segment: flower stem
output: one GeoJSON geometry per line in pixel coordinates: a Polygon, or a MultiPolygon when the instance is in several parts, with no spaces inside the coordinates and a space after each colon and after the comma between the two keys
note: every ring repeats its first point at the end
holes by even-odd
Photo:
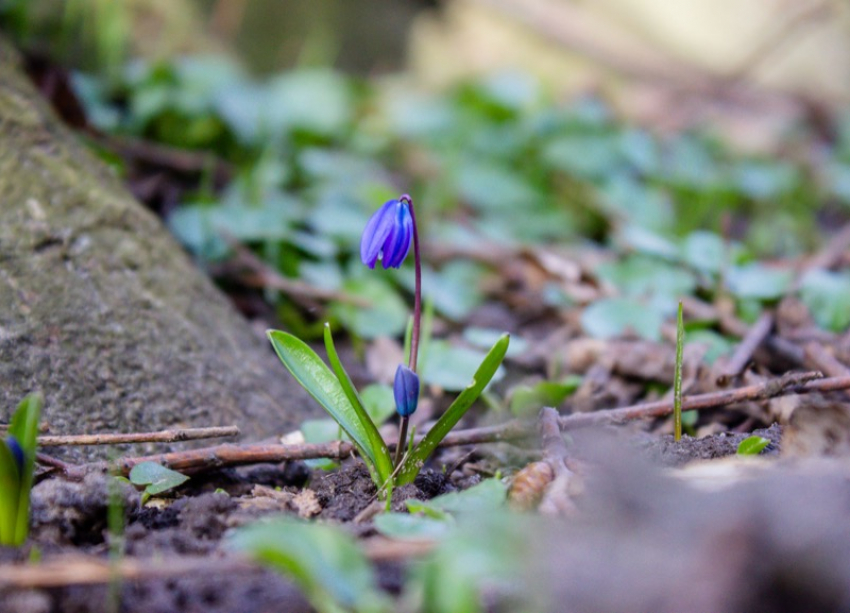
{"type": "MultiPolygon", "coordinates": [[[[413,324],[411,336],[410,351],[408,358],[408,367],[416,374],[421,325],[421,259],[417,224],[413,201],[409,195],[405,194],[401,196],[400,201],[408,205],[412,220],[415,282],[414,287],[414,303],[413,324]]],[[[401,461],[405,447],[409,421],[409,416],[401,417],[399,440],[396,451],[395,463],[397,464],[401,461]]]]}

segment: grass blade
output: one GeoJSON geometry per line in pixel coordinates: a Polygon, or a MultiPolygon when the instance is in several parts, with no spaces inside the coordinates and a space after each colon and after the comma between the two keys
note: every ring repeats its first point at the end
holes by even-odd
{"type": "Polygon", "coordinates": [[[445,436],[458,422],[479,396],[495,374],[507,351],[510,339],[509,335],[505,334],[492,347],[476,372],[470,385],[462,391],[440,419],[408,456],[396,479],[396,485],[402,485],[412,482],[426,460],[445,436]]]}
{"type": "Polygon", "coordinates": [[[30,492],[32,487],[35,457],[37,443],[38,427],[43,401],[42,394],[34,393],[25,397],[18,406],[10,424],[9,433],[17,439],[24,453],[24,461],[19,477],[19,488],[12,540],[12,544],[19,545],[25,541],[28,533],[29,526],[30,492]]]}
{"type": "Polygon", "coordinates": [[[674,380],[674,435],[675,441],[680,441],[682,434],[682,373],[683,351],[684,337],[683,314],[683,306],[681,301],[679,301],[677,319],[676,354],[674,380]]]}
{"type": "Polygon", "coordinates": [[[357,391],[339,359],[333,340],[329,324],[325,323],[324,340],[326,349],[331,367],[357,416],[362,427],[365,431],[373,457],[375,468],[380,479],[377,484],[380,488],[392,474],[393,466],[390,454],[386,444],[364,406],[357,391]]]}
{"type": "Polygon", "coordinates": [[[14,456],[5,443],[0,442],[0,545],[15,545],[16,520],[19,503],[20,479],[14,456]]]}
{"type": "Polygon", "coordinates": [[[377,462],[370,445],[369,437],[340,382],[330,369],[308,345],[293,335],[282,331],[269,330],[267,334],[279,358],[294,377],[305,389],[339,424],[355,445],[373,476],[377,468],[377,462]]]}

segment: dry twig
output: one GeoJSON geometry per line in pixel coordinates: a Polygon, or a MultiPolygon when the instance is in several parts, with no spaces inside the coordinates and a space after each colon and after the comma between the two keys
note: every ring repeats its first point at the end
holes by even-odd
{"type": "MultiPolygon", "coordinates": [[[[354,445],[343,440],[320,444],[280,445],[241,445],[225,444],[214,447],[147,456],[121,459],[111,465],[104,462],[70,466],[48,457],[48,464],[56,468],[69,479],[80,479],[93,470],[112,470],[125,475],[139,462],[153,461],[178,471],[195,472],[219,467],[261,463],[277,463],[285,461],[324,458],[342,460],[354,454],[354,445]]],[[[818,372],[791,373],[756,385],[687,397],[683,399],[682,410],[688,411],[718,408],[742,402],[764,400],[785,395],[831,392],[850,389],[850,376],[823,379],[818,372]]],[[[628,407],[558,417],[558,424],[562,431],[598,425],[621,424],[633,420],[663,417],[673,412],[672,400],[633,405],[628,407]]],[[[449,446],[512,441],[530,438],[535,435],[534,423],[512,420],[501,425],[450,432],[439,446],[449,446]]]]}
{"type": "Polygon", "coordinates": [[[42,447],[57,446],[75,446],[108,445],[153,442],[161,442],[166,443],[214,438],[238,436],[240,432],[238,427],[234,426],[191,428],[181,428],[145,433],[104,433],[85,435],[47,435],[38,437],[38,445],[42,447]]]}
{"type": "MultiPolygon", "coordinates": [[[[238,555],[217,556],[172,556],[157,559],[155,565],[151,560],[128,557],[112,562],[106,559],[88,555],[71,554],[57,556],[39,564],[25,565],[0,565],[0,594],[9,589],[28,589],[53,588],[77,585],[107,584],[117,579],[132,580],[168,579],[181,575],[206,573],[210,571],[246,574],[258,571],[260,567],[249,559],[238,555]]],[[[371,561],[393,561],[426,554],[435,546],[431,540],[397,541],[377,537],[363,542],[364,553],[371,561]]]]}
{"type": "Polygon", "coordinates": [[[740,376],[752,359],[754,353],[761,346],[772,330],[774,325],[774,316],[769,312],[764,312],[743,338],[725,368],[725,372],[717,378],[717,386],[725,387],[732,380],[740,376]]]}

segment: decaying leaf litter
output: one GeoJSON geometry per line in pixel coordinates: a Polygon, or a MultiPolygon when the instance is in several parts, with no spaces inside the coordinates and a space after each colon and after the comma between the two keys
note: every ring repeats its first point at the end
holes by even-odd
{"type": "MultiPolygon", "coordinates": [[[[336,525],[355,538],[380,587],[374,607],[390,596],[409,607],[411,576],[429,601],[440,590],[466,600],[450,576],[455,571],[484,602],[525,602],[533,611],[557,601],[569,610],[680,610],[682,601],[695,611],[800,609],[849,610],[847,550],[848,473],[844,465],[850,446],[846,389],[850,388],[850,337],[847,332],[847,263],[850,232],[815,228],[824,238],[813,253],[771,258],[740,257],[741,244],[720,234],[695,230],[678,241],[655,228],[623,223],[610,184],[586,227],[605,232],[610,243],[557,242],[552,228],[525,227],[511,198],[540,197],[512,183],[492,192],[485,188],[502,162],[492,153],[487,166],[470,167],[458,180],[457,228],[479,230],[476,240],[437,238],[423,246],[434,285],[424,395],[412,424],[425,431],[466,378],[458,372],[501,330],[519,340],[507,357],[502,377],[454,435],[459,446],[444,447],[416,483],[394,493],[391,514],[375,509],[376,491],[348,443],[286,438],[258,446],[228,445],[149,458],[192,475],[186,484],[142,505],[140,492],[126,484],[110,492],[104,464],[69,466],[43,448],[41,480],[33,492],[32,538],[21,551],[4,550],[0,578],[4,607],[16,611],[48,611],[59,601],[67,611],[97,601],[109,606],[110,584],[120,583],[121,610],[260,610],[309,606],[292,584],[233,551],[225,535],[262,517],[281,513],[336,525]],[[683,367],[685,401],[708,394],[706,404],[685,413],[686,438],[671,441],[670,400],[675,358],[675,300],[683,299],[687,329],[683,367]],[[738,444],[753,432],[771,440],[761,459],[734,457],[738,444]],[[539,243],[498,240],[512,219],[539,243]],[[464,568],[474,548],[492,555],[479,574],[464,568]],[[646,403],[662,408],[650,414],[604,413],[646,403]],[[457,502],[450,496],[477,486],[496,491],[457,502]],[[123,509],[124,529],[108,528],[109,508],[123,509]],[[338,469],[308,468],[301,459],[340,461],[338,469]],[[517,561],[525,568],[527,593],[512,583],[517,561]],[[124,545],[118,560],[107,556],[117,541],[124,545]],[[526,515],[505,515],[503,506],[525,509],[526,515]],[[595,428],[573,426],[601,415],[595,428]],[[42,556],[38,565],[20,564],[29,556],[42,556]]],[[[349,329],[353,340],[341,353],[357,384],[387,383],[386,365],[402,354],[396,307],[363,316],[376,301],[392,305],[411,286],[403,274],[389,284],[357,278],[330,288],[316,284],[329,270],[320,245],[300,235],[297,248],[310,254],[299,280],[277,269],[270,239],[245,226],[186,245],[204,259],[219,251],[214,269],[229,278],[234,301],[264,330],[280,319],[309,330],[316,306],[349,329]],[[227,246],[240,243],[267,248],[263,258],[234,248],[240,260],[227,257],[227,246]],[[286,307],[290,290],[303,310],[286,307]]],[[[570,133],[547,145],[546,156],[562,181],[579,177],[596,188],[601,169],[580,162],[570,133]]],[[[301,161],[320,177],[330,161],[361,164],[364,160],[323,149],[304,151],[301,161]]],[[[440,147],[425,140],[408,142],[409,172],[440,147]]],[[[200,208],[186,207],[168,221],[183,240],[200,208]]],[[[240,210],[230,205],[208,209],[231,223],[240,210]]],[[[316,185],[338,197],[338,176],[316,185]]],[[[308,219],[313,240],[322,241],[320,221],[308,219]]],[[[137,460],[120,456],[115,460],[128,471],[137,460]]],[[[392,423],[381,429],[387,441],[395,440],[392,423]]],[[[549,214],[541,200],[533,211],[549,214]]]]}

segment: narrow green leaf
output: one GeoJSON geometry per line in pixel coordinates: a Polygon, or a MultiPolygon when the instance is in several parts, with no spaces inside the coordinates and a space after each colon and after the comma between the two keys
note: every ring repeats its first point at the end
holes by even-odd
{"type": "Polygon", "coordinates": [[[674,377],[674,437],[675,441],[680,441],[682,434],[682,371],[684,336],[683,313],[683,305],[680,300],[678,304],[677,323],[676,349],[674,377]]]}
{"type": "Polygon", "coordinates": [[[354,408],[346,395],[340,382],[330,369],[308,345],[293,335],[282,331],[269,330],[267,334],[280,360],[298,382],[340,425],[355,445],[373,475],[377,477],[377,465],[375,457],[372,453],[368,435],[361,423],[354,408]]]}
{"type": "Polygon", "coordinates": [[[495,374],[506,354],[510,340],[509,335],[505,334],[492,347],[477,370],[470,385],[462,391],[440,419],[408,456],[396,478],[396,485],[402,485],[412,482],[427,459],[439,443],[458,422],[479,396],[495,374]]]}
{"type": "Polygon", "coordinates": [[[29,528],[30,494],[33,482],[33,475],[37,443],[38,427],[44,397],[39,393],[32,393],[25,397],[18,406],[10,424],[9,433],[16,438],[24,453],[24,461],[19,477],[17,507],[13,540],[13,545],[21,545],[26,539],[29,528]]]}
{"type": "Polygon", "coordinates": [[[737,448],[737,455],[742,456],[758,455],[772,442],[766,438],[758,436],[750,436],[742,441],[737,448]]]}
{"type": "Polygon", "coordinates": [[[324,333],[325,345],[331,367],[352,407],[367,437],[372,460],[380,480],[376,485],[381,488],[390,477],[393,471],[393,463],[387,446],[365,408],[348,374],[345,370],[339,358],[333,342],[330,325],[326,323],[324,333]]]}
{"type": "Polygon", "coordinates": [[[13,454],[4,442],[0,440],[0,545],[15,545],[16,518],[18,510],[20,487],[20,477],[13,454]]]}

